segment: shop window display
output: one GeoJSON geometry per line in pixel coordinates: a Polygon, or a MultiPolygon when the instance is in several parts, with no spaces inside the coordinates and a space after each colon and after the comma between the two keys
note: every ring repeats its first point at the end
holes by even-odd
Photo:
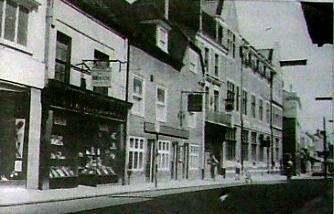
{"type": "Polygon", "coordinates": [[[0,181],[4,182],[12,180],[25,180],[25,160],[26,158],[24,153],[26,144],[25,145],[26,121],[26,111],[25,107],[26,101],[25,93],[10,91],[4,91],[0,90],[0,158],[0,181]]]}

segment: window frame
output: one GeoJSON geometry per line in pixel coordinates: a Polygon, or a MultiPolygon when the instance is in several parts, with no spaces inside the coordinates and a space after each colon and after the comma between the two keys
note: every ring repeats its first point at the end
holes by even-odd
{"type": "Polygon", "coordinates": [[[243,107],[242,109],[242,113],[245,115],[247,115],[247,112],[248,108],[247,110],[248,97],[248,93],[244,88],[242,91],[242,107],[243,107]]]}
{"type": "Polygon", "coordinates": [[[251,109],[252,117],[255,118],[256,118],[256,97],[253,93],[251,96],[251,109]]]}
{"type": "Polygon", "coordinates": [[[189,169],[192,170],[199,169],[200,164],[199,163],[199,145],[195,144],[190,144],[189,147],[189,169]],[[192,148],[195,148],[193,151],[192,148]]]}
{"type": "Polygon", "coordinates": [[[141,111],[136,112],[134,108],[131,109],[131,113],[138,116],[144,117],[145,115],[145,79],[139,76],[134,74],[132,80],[132,90],[131,95],[132,101],[134,104],[135,106],[135,102],[137,103],[139,102],[135,101],[134,97],[141,99],[142,104],[142,108],[141,111]],[[141,95],[134,92],[134,83],[135,79],[141,81],[142,85],[142,93],[141,95]]]}
{"type": "Polygon", "coordinates": [[[157,163],[158,167],[157,167],[159,171],[169,171],[170,169],[170,158],[171,141],[165,140],[158,140],[158,144],[157,153],[158,151],[157,163]],[[163,159],[167,154],[167,158],[164,163],[165,163],[164,167],[162,167],[163,159]],[[165,142],[165,148],[167,147],[167,149],[165,149],[164,150],[163,145],[165,142]]]}
{"type": "Polygon", "coordinates": [[[2,4],[0,20],[0,39],[2,39],[5,41],[19,45],[23,47],[27,47],[28,45],[29,22],[30,18],[29,18],[31,10],[31,8],[30,8],[25,5],[21,4],[16,1],[12,0],[1,0],[2,4]],[[8,20],[7,21],[6,13],[8,12],[7,9],[8,2],[12,3],[15,7],[15,13],[13,17],[15,17],[14,23],[12,23],[13,25],[14,30],[13,34],[13,38],[6,38],[6,24],[8,20]],[[22,19],[20,15],[21,15],[22,11],[26,12],[27,17],[22,19]],[[24,34],[22,39],[20,39],[20,32],[24,32],[26,34],[24,34]],[[24,21],[24,25],[20,24],[20,21],[24,21]],[[23,29],[21,28],[23,25],[23,29]],[[23,40],[23,42],[19,41],[23,40]]]}
{"type": "Polygon", "coordinates": [[[146,139],[142,137],[133,136],[129,136],[128,139],[128,150],[127,155],[128,155],[127,159],[129,167],[130,165],[130,153],[132,153],[132,159],[131,157],[132,162],[131,165],[132,167],[128,169],[131,171],[144,171],[145,165],[145,163],[146,139]],[[135,167],[134,168],[135,156],[135,152],[139,153],[138,154],[137,166],[135,167]],[[142,155],[142,160],[141,167],[139,167],[140,165],[140,161],[139,163],[140,157],[140,152],[142,155]],[[138,141],[138,148],[135,148],[135,143],[137,139],[138,141]],[[133,139],[133,146],[132,148],[130,142],[132,138],[133,139]],[[142,149],[141,146],[141,141],[142,143],[142,149]]]}
{"type": "Polygon", "coordinates": [[[165,28],[159,25],[157,25],[157,46],[162,50],[167,53],[168,53],[168,30],[165,28]]]}
{"type": "Polygon", "coordinates": [[[167,88],[164,87],[160,85],[157,85],[156,90],[156,121],[165,122],[167,122],[167,116],[168,100],[168,92],[167,88]],[[161,89],[165,92],[164,95],[165,95],[164,98],[165,98],[164,100],[165,102],[163,103],[158,100],[158,90],[161,89]],[[157,112],[159,107],[163,107],[164,108],[163,111],[163,118],[159,117],[158,116],[157,112]]]}
{"type": "Polygon", "coordinates": [[[263,103],[264,105],[263,99],[259,99],[259,118],[262,122],[263,120],[263,103]]]}

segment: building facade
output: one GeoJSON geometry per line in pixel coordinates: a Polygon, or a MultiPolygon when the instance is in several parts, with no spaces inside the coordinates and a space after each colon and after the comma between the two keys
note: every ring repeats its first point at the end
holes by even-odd
{"type": "MultiPolygon", "coordinates": [[[[206,156],[213,152],[220,162],[221,173],[233,174],[237,160],[246,168],[255,168],[254,172],[259,171],[263,172],[269,170],[279,172],[282,155],[282,90],[283,84],[281,71],[279,65],[278,46],[271,49],[259,50],[253,47],[239,34],[235,6],[233,1],[197,1],[193,2],[175,0],[170,2],[171,18],[180,24],[201,50],[205,68],[205,84],[207,93],[206,100],[206,115],[205,132],[206,156]]],[[[208,163],[206,168],[210,168],[208,163]]]]}
{"type": "Polygon", "coordinates": [[[290,154],[291,157],[294,164],[295,173],[300,174],[300,136],[301,128],[299,120],[301,107],[301,103],[299,98],[296,92],[288,91],[283,90],[283,104],[284,108],[283,123],[283,154],[290,154]]]}
{"type": "Polygon", "coordinates": [[[85,11],[84,2],[66,1],[48,1],[48,10],[46,28],[46,82],[42,97],[42,119],[39,187],[43,189],[73,187],[82,184],[94,186],[103,183],[120,183],[124,176],[125,145],[126,135],[126,125],[128,110],[132,106],[126,99],[128,40],[123,35],[93,17],[94,13],[89,14],[85,11]]]}
{"type": "Polygon", "coordinates": [[[1,153],[0,164],[0,173],[1,179],[0,184],[9,185],[22,185],[31,188],[36,188],[38,184],[39,169],[39,151],[41,115],[41,91],[44,86],[44,47],[39,44],[44,43],[45,33],[44,22],[45,24],[46,4],[44,1],[22,1],[0,0],[0,101],[1,105],[0,120],[0,149],[1,153]]]}

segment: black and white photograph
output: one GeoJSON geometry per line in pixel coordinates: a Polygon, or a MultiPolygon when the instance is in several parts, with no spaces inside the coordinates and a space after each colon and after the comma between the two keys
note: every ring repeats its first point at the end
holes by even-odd
{"type": "Polygon", "coordinates": [[[0,0],[0,214],[55,214],[62,213],[85,214],[327,214],[333,214],[334,136],[334,78],[333,31],[334,9],[332,0],[0,0]]]}

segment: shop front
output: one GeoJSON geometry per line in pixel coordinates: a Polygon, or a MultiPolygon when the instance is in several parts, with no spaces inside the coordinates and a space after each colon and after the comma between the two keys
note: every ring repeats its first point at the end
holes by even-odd
{"type": "Polygon", "coordinates": [[[74,187],[78,185],[84,185],[95,186],[99,184],[112,183],[116,183],[120,182],[124,175],[125,151],[124,146],[127,112],[131,104],[121,100],[101,95],[91,91],[81,89],[77,87],[62,84],[55,81],[50,81],[47,88],[43,91],[43,109],[42,128],[43,138],[41,144],[40,177],[40,189],[74,187]]]}
{"type": "Polygon", "coordinates": [[[0,84],[0,185],[25,185],[27,172],[27,151],[28,143],[29,123],[30,95],[29,90],[27,87],[16,85],[1,81],[0,84]]]}

